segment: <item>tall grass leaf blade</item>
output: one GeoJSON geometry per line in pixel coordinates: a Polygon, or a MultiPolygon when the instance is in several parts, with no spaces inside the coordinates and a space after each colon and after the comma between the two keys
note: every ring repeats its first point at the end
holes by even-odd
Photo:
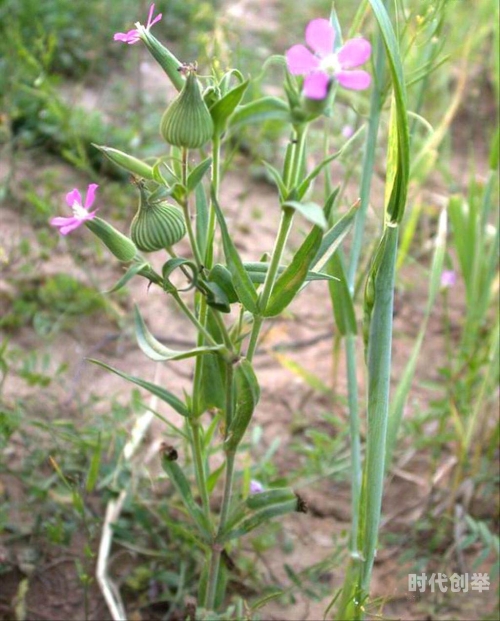
{"type": "Polygon", "coordinates": [[[345,336],[348,334],[356,335],[357,331],[356,317],[352,298],[349,289],[340,253],[335,253],[330,259],[326,268],[331,276],[335,277],[337,281],[328,283],[329,291],[333,309],[336,325],[341,335],[345,336]]]}
{"type": "Polygon", "coordinates": [[[430,275],[429,291],[425,314],[415,343],[396,390],[390,406],[387,435],[386,452],[386,471],[391,467],[393,453],[404,410],[412,384],[420,351],[426,334],[428,321],[441,285],[441,277],[446,251],[447,221],[447,211],[443,210],[440,216],[433,260],[430,275]]]}
{"type": "Polygon", "coordinates": [[[99,475],[99,466],[100,468],[102,449],[101,435],[99,432],[97,443],[93,452],[87,476],[85,486],[85,491],[90,494],[93,491],[99,475]]]}
{"type": "Polygon", "coordinates": [[[406,92],[403,70],[397,40],[388,14],[381,0],[369,0],[378,23],[384,43],[391,75],[394,92],[394,106],[390,131],[389,152],[389,159],[397,159],[397,166],[394,173],[387,172],[390,179],[393,174],[393,181],[386,209],[388,217],[392,222],[400,222],[404,214],[408,184],[409,170],[409,133],[407,113],[406,92]]]}

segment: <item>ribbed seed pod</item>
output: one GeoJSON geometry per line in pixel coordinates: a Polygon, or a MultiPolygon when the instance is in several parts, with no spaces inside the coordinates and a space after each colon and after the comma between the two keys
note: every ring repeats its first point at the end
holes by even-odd
{"type": "Polygon", "coordinates": [[[139,250],[146,252],[151,252],[167,248],[172,246],[183,238],[186,232],[184,218],[181,210],[175,206],[166,202],[153,203],[149,204],[145,201],[141,200],[139,208],[131,223],[131,238],[139,250]]]}
{"type": "Polygon", "coordinates": [[[184,85],[181,91],[163,114],[160,125],[160,132],[165,141],[171,145],[188,148],[199,148],[212,138],[214,128],[212,118],[208,109],[202,98],[197,80],[194,71],[189,71],[184,85]]]}

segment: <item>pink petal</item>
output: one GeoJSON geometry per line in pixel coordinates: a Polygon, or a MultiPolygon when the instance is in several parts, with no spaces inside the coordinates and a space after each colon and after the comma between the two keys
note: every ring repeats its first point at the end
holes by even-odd
{"type": "Polygon", "coordinates": [[[362,38],[355,38],[347,41],[337,53],[337,57],[341,65],[342,69],[350,69],[363,64],[369,59],[371,52],[371,46],[369,42],[362,38]]]}
{"type": "Polygon", "coordinates": [[[148,13],[147,27],[149,28],[154,11],[155,7],[155,5],[153,2],[150,7],[149,14],[148,13]]]}
{"type": "Polygon", "coordinates": [[[329,76],[325,73],[321,72],[317,72],[307,75],[304,81],[304,95],[310,99],[320,100],[325,99],[328,93],[328,87],[330,80],[329,76]]]}
{"type": "Polygon", "coordinates": [[[147,29],[151,28],[154,24],[158,22],[162,18],[162,14],[160,13],[156,18],[155,16],[154,20],[152,19],[155,7],[155,4],[153,3],[150,8],[149,15],[148,13],[147,29]]]}
{"type": "Polygon", "coordinates": [[[95,193],[97,188],[99,187],[98,184],[90,184],[88,187],[85,203],[84,207],[88,210],[92,205],[95,199],[95,193]]]}
{"type": "Polygon", "coordinates": [[[371,82],[371,77],[369,73],[361,70],[355,70],[351,71],[339,71],[334,75],[337,80],[343,87],[354,90],[363,90],[369,87],[371,82]]]}
{"type": "Polygon", "coordinates": [[[319,67],[319,59],[312,54],[304,45],[293,45],[286,53],[286,57],[288,69],[293,75],[302,75],[310,73],[319,67]]]}
{"type": "Polygon", "coordinates": [[[133,29],[125,33],[117,33],[113,36],[115,41],[121,41],[128,44],[133,44],[139,41],[140,39],[137,29],[133,29]]]}
{"type": "Polygon", "coordinates": [[[75,217],[55,217],[50,220],[50,225],[58,227],[67,225],[70,222],[75,221],[75,217]]]}
{"type": "Polygon", "coordinates": [[[95,211],[89,212],[87,216],[83,218],[83,221],[87,220],[91,220],[94,219],[95,215],[99,210],[100,209],[96,209],[95,211]]]}
{"type": "Polygon", "coordinates": [[[148,28],[151,28],[155,23],[159,22],[162,18],[162,13],[158,14],[150,24],[148,24],[148,28]]]}
{"type": "Polygon", "coordinates": [[[65,235],[77,228],[83,222],[79,219],[74,217],[55,217],[50,220],[50,224],[60,228],[60,233],[65,235]]]}
{"type": "Polygon", "coordinates": [[[305,33],[305,39],[310,48],[321,57],[326,56],[334,51],[335,32],[332,26],[328,20],[321,18],[313,20],[307,25],[305,33]]]}
{"type": "Polygon", "coordinates": [[[66,201],[68,205],[68,206],[72,207],[75,202],[76,202],[80,205],[82,205],[82,198],[80,193],[78,189],[75,188],[70,192],[66,195],[66,201]]]}
{"type": "Polygon", "coordinates": [[[68,234],[79,227],[82,223],[82,221],[81,220],[77,220],[67,225],[60,228],[60,232],[63,236],[68,234]]]}

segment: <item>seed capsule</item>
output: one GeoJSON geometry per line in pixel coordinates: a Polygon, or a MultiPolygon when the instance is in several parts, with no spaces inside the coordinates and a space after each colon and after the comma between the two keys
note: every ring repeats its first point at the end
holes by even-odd
{"type": "Polygon", "coordinates": [[[140,187],[141,197],[138,211],[132,220],[130,233],[132,240],[140,251],[151,252],[171,247],[183,238],[186,232],[186,228],[182,211],[175,206],[165,201],[159,202],[149,202],[145,191],[140,187]]]}
{"type": "Polygon", "coordinates": [[[193,68],[188,68],[186,81],[181,91],[164,113],[160,125],[160,132],[165,141],[171,145],[188,148],[200,148],[211,139],[214,130],[213,123],[210,113],[201,95],[199,85],[193,68]]]}

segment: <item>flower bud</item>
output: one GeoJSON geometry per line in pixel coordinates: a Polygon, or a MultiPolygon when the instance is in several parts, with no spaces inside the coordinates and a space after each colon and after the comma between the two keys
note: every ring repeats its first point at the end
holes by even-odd
{"type": "Polygon", "coordinates": [[[214,131],[213,122],[209,111],[201,95],[200,89],[193,68],[188,68],[186,81],[181,91],[164,113],[160,125],[160,132],[165,141],[172,145],[187,148],[200,148],[211,139],[214,131]]]}
{"type": "Polygon", "coordinates": [[[146,252],[151,252],[171,247],[183,238],[186,232],[186,228],[182,211],[177,207],[165,201],[159,202],[149,202],[145,191],[140,187],[141,196],[139,208],[131,223],[131,238],[139,250],[146,252]]]}
{"type": "Polygon", "coordinates": [[[128,154],[116,149],[92,143],[94,147],[103,153],[110,161],[136,176],[141,178],[150,179],[150,180],[154,178],[153,168],[148,164],[128,154]]]}
{"type": "Polygon", "coordinates": [[[132,240],[121,233],[110,224],[98,217],[85,221],[85,226],[100,239],[113,254],[117,258],[123,262],[129,262],[136,256],[137,249],[132,240]]]}

